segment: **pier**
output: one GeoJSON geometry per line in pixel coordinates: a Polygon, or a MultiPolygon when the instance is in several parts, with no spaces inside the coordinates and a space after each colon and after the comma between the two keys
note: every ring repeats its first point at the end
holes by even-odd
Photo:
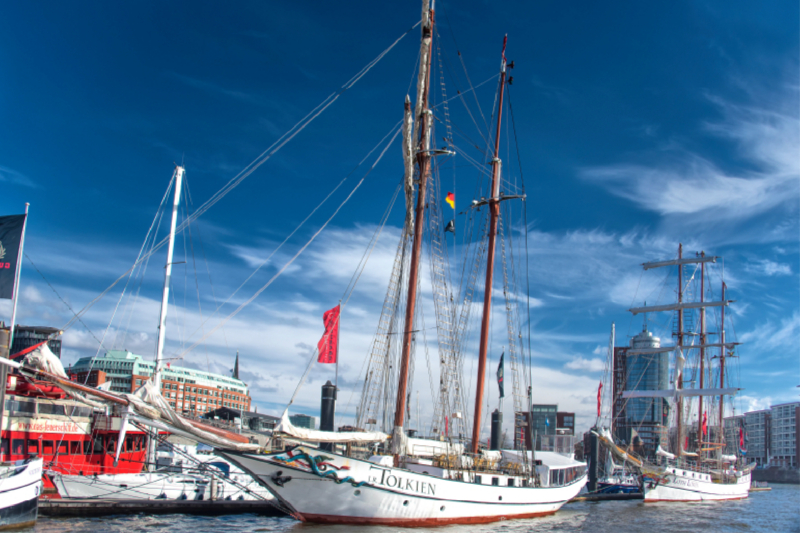
{"type": "Polygon", "coordinates": [[[267,516],[283,516],[287,514],[278,509],[273,503],[261,500],[126,500],[104,499],[39,499],[39,514],[43,516],[56,517],[91,517],[114,515],[143,513],[152,515],[163,514],[182,514],[212,516],[235,514],[252,513],[267,516]]]}

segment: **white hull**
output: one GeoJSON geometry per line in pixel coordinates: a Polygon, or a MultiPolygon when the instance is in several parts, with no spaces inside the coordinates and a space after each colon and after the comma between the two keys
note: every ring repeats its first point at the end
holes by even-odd
{"type": "MultiPolygon", "coordinates": [[[[577,494],[587,481],[584,473],[567,485],[555,487],[498,486],[448,479],[345,457],[313,448],[299,447],[289,452],[261,455],[224,451],[218,453],[255,477],[275,495],[299,520],[312,522],[409,526],[426,526],[450,524],[484,523],[507,519],[540,516],[554,513],[565,503],[577,494]],[[310,468],[308,458],[315,460],[315,468],[310,468]]],[[[482,479],[491,483],[491,473],[483,473],[482,479]]]]}
{"type": "Polygon", "coordinates": [[[711,475],[707,473],[700,473],[676,467],[668,467],[657,474],[646,475],[644,481],[644,502],[671,501],[697,501],[743,499],[748,497],[751,479],[750,471],[729,476],[730,482],[723,483],[712,481],[711,475]]]}
{"type": "Polygon", "coordinates": [[[192,500],[203,499],[203,495],[206,489],[206,482],[193,476],[175,475],[159,473],[126,474],[87,476],[64,475],[56,473],[51,473],[52,479],[62,498],[142,499],[188,499],[192,500]]]}
{"type": "Polygon", "coordinates": [[[25,464],[19,465],[12,463],[0,463],[0,529],[33,524],[36,520],[38,512],[38,498],[41,492],[42,458],[36,458],[25,464]]]}
{"type": "Polygon", "coordinates": [[[223,481],[215,481],[214,486],[215,493],[212,498],[212,485],[207,476],[155,472],[154,473],[86,476],[74,476],[51,473],[52,478],[62,498],[95,498],[125,500],[147,500],[152,499],[187,500],[272,500],[273,496],[248,476],[243,475],[233,476],[238,485],[223,481]]]}

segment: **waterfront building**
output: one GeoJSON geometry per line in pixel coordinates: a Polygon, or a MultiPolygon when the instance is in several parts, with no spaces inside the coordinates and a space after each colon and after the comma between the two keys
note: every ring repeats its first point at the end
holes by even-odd
{"type": "MultiPolygon", "coordinates": [[[[247,385],[237,378],[169,364],[161,368],[162,394],[176,412],[201,416],[207,412],[223,407],[241,411],[249,411],[251,402],[247,385]]],[[[105,380],[112,383],[110,390],[117,392],[133,392],[152,376],[155,366],[154,361],[146,361],[142,356],[121,350],[111,350],[102,356],[81,358],[69,370],[70,378],[77,382],[82,382],[88,378],[91,382],[91,372],[100,371],[105,373],[105,380]]]]}
{"type": "Polygon", "coordinates": [[[621,396],[626,387],[627,365],[627,355],[628,347],[615,347],[612,374],[612,419],[613,435],[615,442],[627,442],[627,427],[626,408],[627,400],[621,396]]]}
{"type": "Polygon", "coordinates": [[[297,414],[289,416],[290,421],[294,426],[303,428],[312,429],[312,430],[316,428],[316,418],[314,417],[303,414],[297,414]]]}
{"type": "Polygon", "coordinates": [[[222,407],[206,413],[202,417],[211,420],[222,420],[230,423],[231,425],[250,430],[255,432],[271,434],[272,430],[279,424],[281,418],[274,416],[252,411],[242,411],[236,410],[226,407],[222,407]]]}
{"type": "Polygon", "coordinates": [[[573,453],[574,441],[575,413],[559,412],[557,404],[539,404],[531,406],[531,412],[518,412],[515,417],[514,440],[514,449],[522,449],[523,438],[526,450],[549,451],[570,455],[573,453]],[[535,438],[535,446],[531,448],[534,442],[531,438],[535,438]]]}
{"type": "MultiPolygon", "coordinates": [[[[624,406],[625,424],[618,429],[624,433],[622,441],[635,445],[633,431],[640,440],[645,455],[653,455],[660,444],[666,445],[669,416],[669,404],[665,398],[629,398],[624,406]]],[[[660,348],[660,339],[647,330],[646,322],[641,332],[631,339],[629,348],[625,355],[626,359],[625,390],[665,390],[669,388],[669,357],[667,353],[636,354],[635,349],[660,348]]]]}
{"type": "Polygon", "coordinates": [[[556,418],[556,434],[561,435],[575,435],[575,412],[562,412],[558,411],[556,418]]]}
{"type": "Polygon", "coordinates": [[[779,466],[797,467],[800,456],[800,439],[798,433],[800,418],[800,401],[776,405],[771,407],[771,430],[770,434],[771,440],[770,449],[771,447],[770,465],[779,466]]]}
{"type": "Polygon", "coordinates": [[[760,466],[764,466],[768,464],[770,455],[770,436],[771,414],[770,410],[759,410],[745,413],[745,445],[748,461],[754,461],[760,466]]]}
{"type": "Polygon", "coordinates": [[[32,326],[16,325],[14,329],[14,334],[11,348],[9,353],[13,355],[42,342],[46,340],[49,347],[53,354],[60,358],[61,354],[62,342],[60,338],[61,331],[57,328],[42,326],[32,326]]]}

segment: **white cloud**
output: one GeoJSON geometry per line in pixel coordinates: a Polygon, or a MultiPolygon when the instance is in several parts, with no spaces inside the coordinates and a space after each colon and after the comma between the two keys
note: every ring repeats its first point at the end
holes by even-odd
{"type": "Polygon", "coordinates": [[[791,267],[789,264],[779,263],[766,259],[761,259],[749,262],[744,265],[744,270],[753,274],[769,276],[782,275],[792,275],[791,267]]]}
{"type": "Polygon", "coordinates": [[[604,369],[606,364],[604,360],[598,358],[586,359],[579,357],[565,364],[566,368],[574,370],[582,370],[592,372],[598,372],[604,369]]]}
{"type": "MultiPolygon", "coordinates": [[[[603,166],[584,168],[581,173],[584,178],[603,184],[613,193],[651,211],[674,218],[692,215],[691,222],[706,221],[734,221],[738,223],[781,207],[783,214],[796,212],[799,188],[800,164],[797,155],[800,137],[797,107],[798,87],[790,87],[776,99],[757,94],[761,107],[736,104],[715,97],[711,98],[723,115],[722,120],[704,125],[707,132],[717,137],[727,138],[735,144],[738,156],[746,160],[737,170],[727,170],[706,156],[674,146],[653,156],[640,156],[645,162],[624,162],[603,166]]],[[[792,227],[798,223],[793,216],[792,227]]]]}

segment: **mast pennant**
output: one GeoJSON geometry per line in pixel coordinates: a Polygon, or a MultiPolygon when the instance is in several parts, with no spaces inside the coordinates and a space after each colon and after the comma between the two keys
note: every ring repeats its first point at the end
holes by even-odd
{"type": "Polygon", "coordinates": [[[26,215],[13,215],[0,217],[0,298],[9,299],[13,297],[20,247],[26,215]]]}

